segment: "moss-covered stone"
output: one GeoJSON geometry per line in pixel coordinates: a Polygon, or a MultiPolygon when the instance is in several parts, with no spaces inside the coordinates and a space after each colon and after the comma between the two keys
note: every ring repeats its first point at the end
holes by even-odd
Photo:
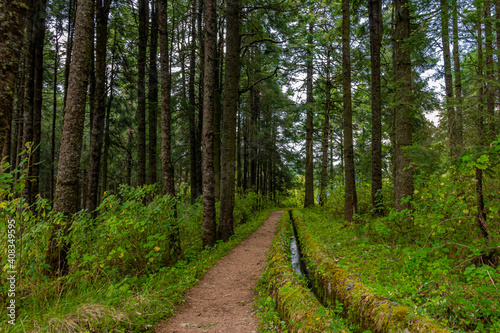
{"type": "Polygon", "coordinates": [[[360,331],[370,330],[375,333],[390,332],[450,332],[439,326],[435,321],[413,313],[409,307],[401,305],[384,297],[376,295],[370,287],[364,284],[357,278],[340,267],[327,255],[327,251],[323,244],[318,243],[308,231],[304,222],[300,217],[293,220],[301,247],[302,254],[306,262],[313,289],[323,305],[333,308],[338,302],[343,304],[342,315],[359,327],[360,331]]]}
{"type": "Polygon", "coordinates": [[[283,214],[274,240],[268,256],[266,269],[264,276],[270,294],[276,302],[278,311],[280,315],[287,323],[288,329],[293,332],[349,332],[342,322],[337,321],[330,313],[327,309],[322,306],[311,291],[305,286],[305,282],[300,279],[291,266],[290,255],[290,247],[291,227],[289,214],[283,214]]]}

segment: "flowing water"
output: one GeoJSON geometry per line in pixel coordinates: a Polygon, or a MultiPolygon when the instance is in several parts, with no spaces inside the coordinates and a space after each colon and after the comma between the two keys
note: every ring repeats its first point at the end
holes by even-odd
{"type": "Polygon", "coordinates": [[[290,246],[291,252],[291,258],[292,266],[294,269],[299,275],[299,276],[303,276],[303,273],[301,267],[300,256],[296,238],[295,236],[291,236],[290,246]]]}

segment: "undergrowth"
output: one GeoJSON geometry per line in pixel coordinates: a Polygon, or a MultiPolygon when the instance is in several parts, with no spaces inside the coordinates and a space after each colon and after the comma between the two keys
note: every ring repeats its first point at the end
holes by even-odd
{"type": "MultiPolygon", "coordinates": [[[[457,332],[500,332],[500,174],[500,136],[491,145],[465,151],[460,161],[454,163],[446,162],[445,151],[435,154],[435,160],[430,161],[422,156],[412,156],[415,175],[413,196],[407,198],[412,208],[398,212],[393,209],[393,186],[386,181],[382,190],[384,217],[377,217],[372,208],[370,183],[359,177],[357,181],[358,213],[354,222],[345,222],[343,218],[344,200],[344,187],[340,179],[333,180],[329,187],[328,200],[324,209],[304,210],[302,214],[312,234],[329,249],[331,257],[335,259],[341,267],[359,276],[362,281],[376,288],[378,293],[401,303],[416,307],[419,311],[437,319],[457,332]],[[476,169],[483,170],[483,189],[486,218],[483,225],[489,234],[486,239],[478,226],[477,189],[476,169]]],[[[418,154],[418,150],[408,154],[418,154]]],[[[428,149],[440,149],[433,146],[428,149]]]]}
{"type": "MultiPolygon", "coordinates": [[[[64,223],[60,215],[52,213],[48,202],[40,197],[32,207],[25,205],[19,195],[24,185],[24,174],[15,170],[9,173],[0,173],[0,238],[7,239],[7,224],[9,220],[16,220],[16,266],[17,272],[16,297],[16,325],[12,326],[2,320],[0,330],[8,332],[26,332],[122,331],[139,332],[153,330],[155,323],[172,315],[176,306],[183,302],[184,293],[198,282],[206,270],[267,220],[270,210],[268,206],[264,207],[262,197],[254,193],[238,195],[235,206],[235,235],[226,243],[220,242],[212,249],[203,249],[201,239],[203,216],[201,201],[192,206],[183,197],[176,198],[178,217],[173,216],[174,199],[159,194],[155,185],[136,188],[122,186],[117,194],[106,193],[97,211],[97,218],[92,220],[89,213],[82,211],[72,216],[70,231],[65,237],[71,244],[69,255],[70,274],[54,279],[45,262],[45,252],[52,223],[64,223]],[[178,230],[182,254],[176,256],[170,235],[178,230]]],[[[1,246],[0,251],[1,267],[0,280],[0,318],[6,318],[6,303],[9,299],[6,279],[11,268],[8,261],[8,248],[1,246]]]]}
{"type": "Polygon", "coordinates": [[[269,294],[267,290],[267,285],[263,279],[259,279],[256,289],[257,296],[254,301],[254,307],[256,315],[259,321],[259,332],[264,333],[287,333],[288,331],[286,328],[286,323],[279,315],[275,302],[269,294]]]}
{"type": "MultiPolygon", "coordinates": [[[[498,182],[490,178],[486,184],[487,194],[488,219],[486,224],[489,234],[488,239],[482,238],[475,221],[474,180],[464,180],[464,172],[452,166],[445,173],[417,180],[414,197],[411,201],[413,210],[399,212],[386,208],[387,216],[374,219],[368,210],[357,216],[354,222],[345,222],[339,209],[330,205],[324,210],[319,209],[303,210],[301,214],[309,229],[319,242],[327,246],[330,255],[342,268],[359,277],[361,281],[373,287],[377,293],[401,304],[413,306],[421,313],[433,317],[457,332],[500,332],[500,269],[498,265],[500,249],[500,225],[498,215],[498,182]]],[[[361,202],[369,202],[369,187],[361,185],[357,191],[361,202]]]]}

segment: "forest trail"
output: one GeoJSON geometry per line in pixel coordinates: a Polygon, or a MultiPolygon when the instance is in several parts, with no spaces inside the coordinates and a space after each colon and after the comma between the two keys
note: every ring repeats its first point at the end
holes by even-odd
{"type": "Polygon", "coordinates": [[[236,247],[215,266],[209,270],[199,284],[188,292],[186,296],[186,303],[181,306],[174,316],[167,321],[160,324],[156,327],[156,332],[172,333],[179,332],[243,332],[248,333],[257,331],[258,323],[257,319],[253,312],[254,288],[265,266],[265,260],[274,237],[279,220],[283,211],[271,212],[268,220],[256,231],[236,247]]]}

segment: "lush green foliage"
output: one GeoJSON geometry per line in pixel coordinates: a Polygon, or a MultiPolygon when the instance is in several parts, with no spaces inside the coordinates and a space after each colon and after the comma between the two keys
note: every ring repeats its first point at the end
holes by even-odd
{"type": "Polygon", "coordinates": [[[263,279],[259,279],[256,291],[258,295],[255,300],[254,307],[256,311],[256,315],[259,320],[259,332],[265,333],[278,332],[289,332],[286,328],[286,323],[280,316],[275,302],[272,297],[268,293],[265,281],[263,279]]]}
{"type": "MultiPolygon", "coordinates": [[[[500,220],[498,213],[500,202],[500,184],[498,180],[498,163],[499,139],[484,149],[464,153],[460,165],[422,170],[425,158],[414,164],[417,172],[414,196],[410,199],[413,209],[397,212],[385,205],[387,216],[374,219],[369,213],[370,187],[362,181],[358,183],[358,199],[360,203],[360,212],[355,223],[347,224],[342,219],[342,204],[343,186],[335,182],[325,211],[304,211],[304,218],[312,234],[316,235],[317,240],[327,246],[331,256],[342,267],[359,276],[362,281],[371,285],[380,293],[403,304],[415,305],[419,311],[443,321],[448,326],[459,331],[498,332],[500,328],[499,286],[500,220]],[[486,175],[483,186],[487,216],[485,225],[489,233],[487,240],[481,236],[475,220],[477,213],[475,185],[475,168],[483,169],[486,175]]],[[[391,188],[386,186],[384,197],[386,202],[391,188]]]]}
{"type": "MultiPolygon", "coordinates": [[[[136,188],[121,186],[117,194],[107,193],[98,209],[98,217],[93,221],[85,211],[72,216],[68,235],[59,237],[71,239],[72,244],[69,255],[71,267],[69,275],[55,279],[49,277],[48,267],[44,261],[51,223],[65,223],[66,219],[51,212],[47,201],[39,199],[30,210],[17,195],[23,188],[23,174],[16,171],[1,174],[0,197],[5,198],[0,203],[0,237],[6,238],[8,220],[15,219],[17,226],[17,276],[18,324],[14,327],[16,331],[31,330],[86,330],[90,329],[109,330],[145,330],[156,322],[171,315],[175,307],[182,299],[185,291],[196,284],[210,266],[263,223],[268,215],[268,210],[254,214],[264,208],[261,196],[253,193],[238,196],[235,209],[236,234],[228,243],[219,243],[212,249],[202,249],[201,237],[202,227],[202,208],[200,202],[190,206],[183,197],[176,198],[178,217],[173,217],[173,199],[159,194],[155,185],[136,188]],[[180,257],[173,256],[170,235],[178,230],[182,252],[180,257]],[[20,175],[18,180],[13,176],[20,175]]],[[[1,247],[2,271],[0,277],[4,282],[8,271],[7,248],[1,247]]],[[[4,304],[7,300],[7,283],[1,283],[0,303],[4,304]]],[[[1,307],[0,316],[5,317],[5,306],[1,307]]]]}

